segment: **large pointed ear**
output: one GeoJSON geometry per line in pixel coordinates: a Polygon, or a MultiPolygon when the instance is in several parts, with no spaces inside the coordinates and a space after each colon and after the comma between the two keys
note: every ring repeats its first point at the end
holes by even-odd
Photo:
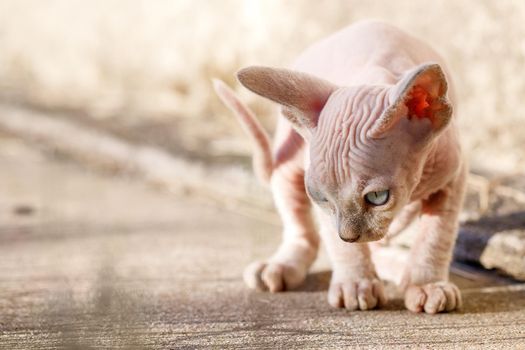
{"type": "Polygon", "coordinates": [[[305,73],[292,70],[257,66],[253,66],[242,69],[236,75],[243,86],[256,93],[282,105],[282,112],[291,122],[296,129],[304,136],[307,131],[317,126],[318,119],[319,115],[330,95],[337,87],[329,82],[305,73]]]}
{"type": "Polygon", "coordinates": [[[386,109],[370,131],[372,137],[380,137],[405,119],[409,120],[406,123],[410,133],[415,134],[421,139],[428,139],[435,135],[445,127],[450,121],[452,114],[452,107],[447,98],[447,83],[445,75],[440,66],[434,63],[428,63],[419,66],[407,73],[394,87],[391,92],[390,99],[390,106],[386,109]]]}

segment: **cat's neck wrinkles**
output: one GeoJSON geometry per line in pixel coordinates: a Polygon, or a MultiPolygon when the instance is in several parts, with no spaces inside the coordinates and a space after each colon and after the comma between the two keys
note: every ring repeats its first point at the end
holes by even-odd
{"type": "Polygon", "coordinates": [[[456,176],[463,164],[463,160],[461,156],[461,149],[452,136],[453,130],[449,128],[435,139],[429,147],[428,152],[425,158],[417,186],[412,193],[411,200],[424,200],[451,181],[456,176]]]}

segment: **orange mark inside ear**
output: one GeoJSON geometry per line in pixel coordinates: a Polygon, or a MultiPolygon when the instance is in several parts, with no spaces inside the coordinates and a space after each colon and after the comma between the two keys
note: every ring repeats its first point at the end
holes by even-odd
{"type": "Polygon", "coordinates": [[[414,116],[420,119],[425,118],[431,119],[430,109],[431,103],[432,105],[431,97],[427,91],[423,88],[417,84],[411,91],[405,103],[409,110],[409,118],[414,116]]]}

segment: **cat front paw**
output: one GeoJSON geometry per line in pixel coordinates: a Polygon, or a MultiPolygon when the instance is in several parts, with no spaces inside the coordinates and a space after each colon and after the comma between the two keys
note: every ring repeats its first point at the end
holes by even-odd
{"type": "Polygon", "coordinates": [[[292,241],[281,244],[275,254],[266,261],[257,261],[252,263],[245,268],[243,275],[244,281],[250,288],[274,292],[278,292],[297,288],[306,278],[310,266],[316,257],[318,246],[305,241],[292,241]]]}
{"type": "Polygon", "coordinates": [[[425,312],[431,314],[442,312],[449,312],[461,308],[462,302],[461,293],[455,284],[447,281],[441,281],[422,285],[414,285],[408,286],[405,292],[405,305],[407,309],[413,312],[425,312]]]}
{"type": "Polygon", "coordinates": [[[243,274],[244,281],[250,288],[255,289],[269,291],[273,293],[296,288],[305,280],[307,273],[307,267],[301,264],[297,264],[288,262],[277,262],[267,261],[269,262],[256,261],[247,266],[243,274]]]}
{"type": "Polygon", "coordinates": [[[352,311],[357,310],[370,310],[383,305],[387,304],[387,299],[385,295],[383,284],[378,278],[351,278],[353,277],[341,278],[336,276],[332,278],[328,293],[328,301],[331,306],[338,308],[345,308],[352,311]]]}

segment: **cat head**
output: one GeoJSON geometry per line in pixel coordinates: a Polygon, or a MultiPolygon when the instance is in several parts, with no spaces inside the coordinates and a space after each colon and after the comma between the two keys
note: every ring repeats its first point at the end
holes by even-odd
{"type": "Polygon", "coordinates": [[[309,197],[325,214],[331,217],[335,229],[343,240],[350,242],[367,242],[383,238],[395,214],[407,204],[421,176],[424,156],[435,138],[449,123],[452,113],[452,108],[446,97],[447,85],[444,73],[438,64],[424,64],[410,71],[395,85],[365,85],[341,87],[313,76],[292,70],[263,67],[248,67],[238,72],[239,81],[250,90],[281,105],[283,114],[308,144],[309,156],[305,177],[305,184],[309,197]]]}

